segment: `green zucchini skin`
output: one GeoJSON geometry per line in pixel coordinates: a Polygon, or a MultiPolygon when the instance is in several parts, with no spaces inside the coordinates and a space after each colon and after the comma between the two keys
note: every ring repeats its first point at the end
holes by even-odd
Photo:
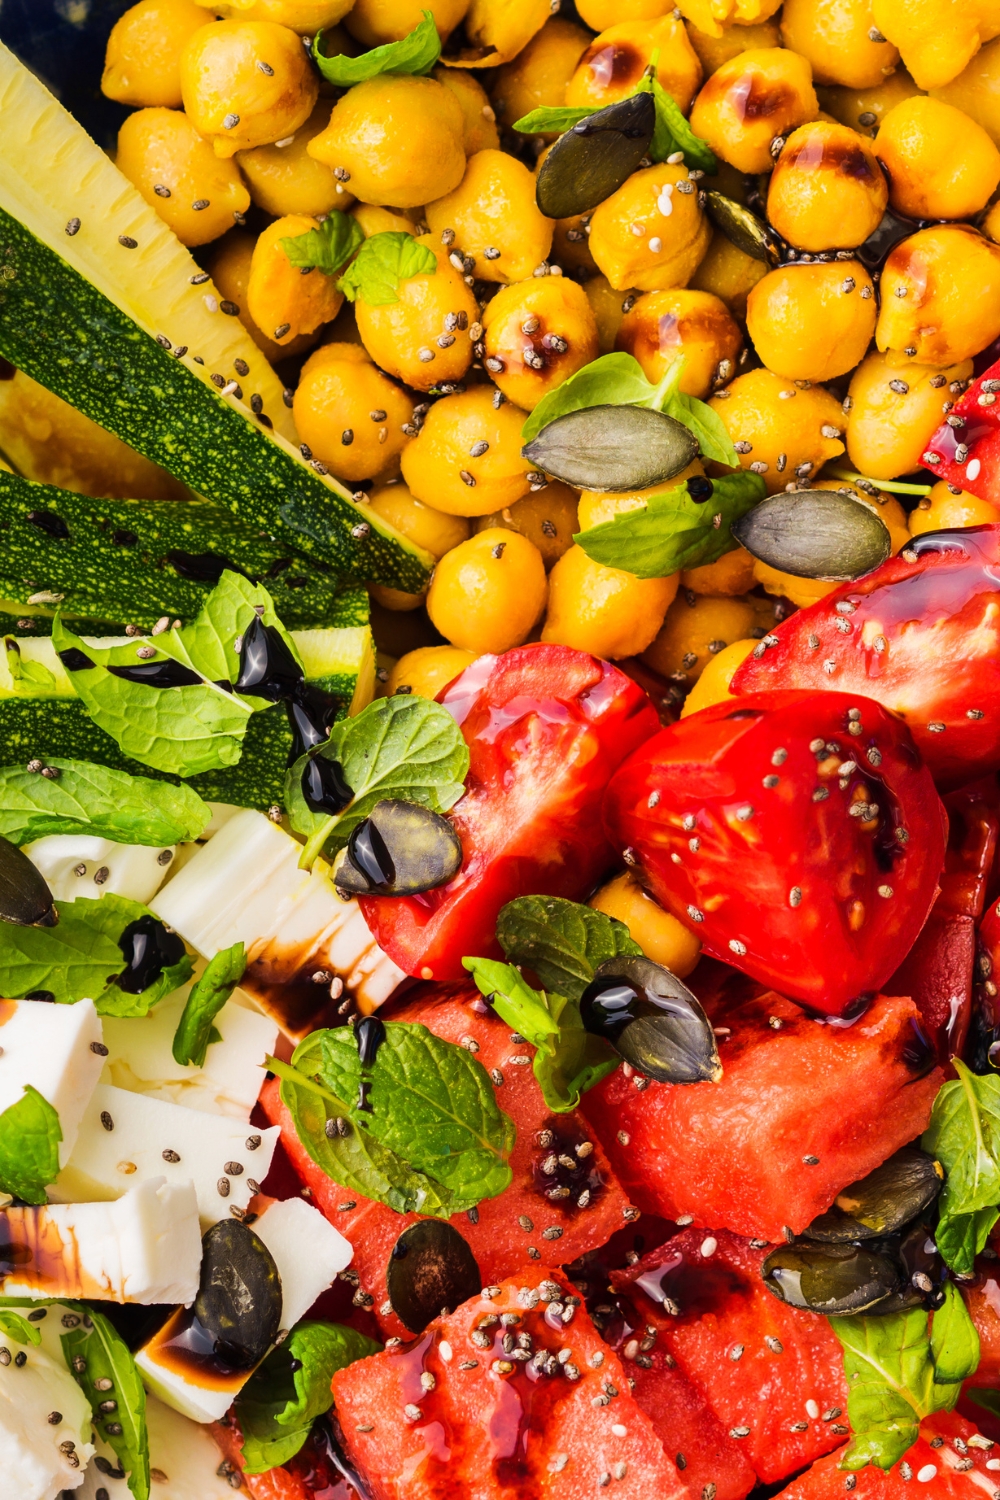
{"type": "Polygon", "coordinates": [[[353,502],[336,482],[325,483],[291,449],[265,431],[266,413],[252,420],[218,393],[189,363],[197,349],[178,359],[84,278],[4,210],[0,208],[0,354],[30,376],[248,526],[262,528],[290,550],[306,553],[345,576],[417,593],[426,587],[431,560],[353,502]]]}

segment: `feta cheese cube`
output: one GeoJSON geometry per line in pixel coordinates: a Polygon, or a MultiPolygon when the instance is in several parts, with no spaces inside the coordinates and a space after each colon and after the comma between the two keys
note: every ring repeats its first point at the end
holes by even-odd
{"type": "Polygon", "coordinates": [[[96,898],[110,892],[147,905],[164,880],[177,846],[152,847],[122,844],[91,835],[47,835],[25,846],[24,851],[44,876],[54,897],[63,901],[72,901],[79,897],[96,898]]]}
{"type": "Polygon", "coordinates": [[[103,1064],[102,1026],[91,999],[68,1005],[25,1000],[0,1000],[0,1113],[20,1100],[27,1085],[33,1086],[58,1112],[63,1138],[59,1148],[60,1165],[65,1165],[72,1151],[83,1115],[97,1084],[103,1064]]]}
{"type": "Polygon", "coordinates": [[[0,1482],[3,1494],[17,1500],[58,1500],[64,1490],[75,1490],[83,1483],[85,1468],[94,1452],[90,1439],[91,1411],[88,1401],[64,1363],[39,1346],[20,1348],[6,1335],[2,1340],[9,1353],[27,1356],[21,1365],[14,1359],[0,1366],[0,1482]]]}
{"type": "MultiPolygon", "coordinates": [[[[146,1417],[149,1440],[152,1495],[157,1500],[233,1500],[233,1490],[226,1476],[219,1473],[221,1453],[208,1431],[171,1409],[151,1394],[147,1394],[146,1417]]],[[[98,1434],[97,1454],[88,1467],[76,1500],[96,1500],[101,1490],[109,1500],[132,1500],[125,1474],[120,1475],[116,1456],[98,1434]]]]}

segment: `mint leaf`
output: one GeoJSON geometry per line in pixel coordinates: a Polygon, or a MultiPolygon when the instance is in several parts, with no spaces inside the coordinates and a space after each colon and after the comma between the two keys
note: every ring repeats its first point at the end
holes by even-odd
{"type": "Polygon", "coordinates": [[[940,1385],[961,1382],[976,1373],[980,1358],[980,1340],[979,1335],[957,1286],[950,1280],[944,1286],[945,1302],[932,1314],[931,1335],[931,1354],[935,1371],[935,1381],[940,1385]]]}
{"type": "Polygon", "coordinates": [[[342,211],[332,210],[317,229],[312,229],[299,236],[281,239],[280,244],[291,266],[305,270],[315,268],[330,276],[336,275],[364,241],[365,235],[356,219],[342,211]]]}
{"type": "Polygon", "coordinates": [[[708,143],[694,133],[675,100],[662,86],[653,72],[647,70],[633,92],[652,92],[656,109],[656,124],[648,155],[654,163],[662,162],[679,151],[683,153],[686,166],[711,174],[718,172],[718,162],[708,143]]]}
{"type": "Polygon", "coordinates": [[[984,1076],[975,1075],[957,1058],[952,1061],[958,1078],[941,1086],[934,1102],[930,1123],[921,1141],[923,1149],[939,1159],[946,1170],[946,1181],[939,1200],[939,1220],[934,1240],[949,1267],[962,1275],[973,1272],[975,1256],[983,1249],[990,1231],[1000,1215],[1000,1087],[1000,1078],[994,1075],[984,1076]]]}
{"type": "Polygon", "coordinates": [[[762,477],[748,471],[713,479],[714,493],[705,503],[692,500],[686,485],[652,492],[645,507],[619,514],[609,521],[573,537],[590,558],[604,565],[624,569],[641,578],[665,577],[682,570],[712,562],[734,547],[730,526],[763,498],[767,490],[762,477]]]}
{"type": "Polygon", "coordinates": [[[122,843],[150,846],[166,846],[199,838],[210,821],[211,809],[190,787],[140,777],[83,761],[52,758],[47,763],[60,774],[55,781],[14,766],[0,767],[0,835],[19,846],[48,835],[87,834],[122,843]]]}
{"type": "Polygon", "coordinates": [[[313,42],[312,55],[324,77],[338,87],[347,88],[385,73],[419,75],[429,73],[441,54],[441,44],[432,13],[424,9],[423,20],[404,38],[375,48],[355,58],[340,54],[327,57],[320,46],[324,32],[318,32],[313,42]]]}
{"type": "Polygon", "coordinates": [[[516,121],[512,128],[521,133],[564,133],[596,112],[592,108],[584,107],[555,106],[536,108],[516,121]]]}
{"type": "Polygon", "coordinates": [[[739,469],[739,459],[727,428],[715,410],[704,402],[678,391],[669,400],[661,409],[688,428],[697,439],[702,456],[706,459],[734,469],[739,469]]]}
{"type": "Polygon", "coordinates": [[[63,1138],[57,1110],[32,1086],[26,1085],[22,1098],[0,1113],[0,1189],[30,1204],[41,1205],[46,1202],[46,1186],[54,1181],[59,1171],[59,1144],[63,1138]]]}
{"type": "Polygon", "coordinates": [[[246,967],[246,951],[243,943],[239,942],[215,955],[190,991],[173,1039],[172,1054],[177,1064],[204,1067],[209,1044],[220,1037],[212,1022],[228,1001],[242,978],[246,967]]]}
{"type": "Polygon", "coordinates": [[[410,234],[399,231],[386,231],[371,236],[366,240],[338,284],[339,288],[352,303],[360,296],[368,305],[377,306],[398,302],[398,284],[415,276],[436,274],[437,260],[429,247],[421,244],[410,234]]]}
{"type": "Polygon", "coordinates": [[[34,1324],[29,1322],[18,1314],[4,1308],[0,1313],[0,1331],[20,1344],[26,1344],[37,1347],[41,1342],[41,1330],[34,1324]]]}
{"type": "Polygon", "coordinates": [[[88,1320],[61,1337],[61,1344],[69,1367],[92,1407],[95,1426],[128,1474],[128,1486],[136,1500],[148,1500],[150,1492],[150,1467],[145,1394],[132,1354],[106,1317],[89,1306],[79,1308],[88,1320]],[[99,1409],[112,1389],[117,1406],[112,1414],[99,1409]],[[83,1360],[83,1369],[78,1369],[75,1361],[83,1360]]]}
{"type": "Polygon", "coordinates": [[[619,955],[642,955],[642,949],[630,936],[625,924],[590,907],[561,898],[529,896],[515,899],[501,909],[497,924],[497,937],[510,963],[529,967],[548,988],[577,1002],[601,962],[619,955]]]}
{"type": "Polygon", "coordinates": [[[301,863],[309,866],[321,852],[330,856],[346,843],[353,828],[369,814],[376,803],[391,796],[424,805],[439,813],[447,812],[462,795],[469,764],[469,750],[458,726],[445,708],[425,698],[401,695],[375,700],[357,715],[334,724],[329,740],[315,753],[339,762],[354,798],[341,814],[334,816],[310,810],[302,790],[302,778],[309,756],[303,756],[293,764],[286,779],[285,802],[293,830],[308,839],[301,863]]]}

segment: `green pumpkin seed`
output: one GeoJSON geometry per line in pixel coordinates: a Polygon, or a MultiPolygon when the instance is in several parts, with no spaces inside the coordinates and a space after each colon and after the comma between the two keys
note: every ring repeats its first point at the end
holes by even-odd
{"type": "Polygon", "coordinates": [[[600,492],[641,489],[673,478],[698,455],[698,441],[685,426],[665,414],[643,407],[624,405],[602,405],[571,412],[553,421],[522,449],[522,455],[545,473],[578,489],[600,492]]]}
{"type": "Polygon", "coordinates": [[[769,225],[745,207],[715,190],[709,190],[706,195],[706,212],[713,223],[742,253],[775,267],[780,261],[780,246],[776,235],[769,225]]]}
{"type": "Polygon", "coordinates": [[[780,1300],[791,1306],[827,1315],[861,1313],[899,1292],[903,1279],[901,1266],[894,1256],[854,1244],[821,1244],[802,1239],[772,1251],[763,1263],[761,1273],[765,1286],[780,1300]]]}
{"type": "Polygon", "coordinates": [[[655,107],[652,94],[644,92],[616,102],[579,122],[560,136],[547,155],[538,173],[536,187],[536,202],[542,213],[551,219],[564,219],[592,210],[616,191],[636,169],[648,150],[655,127],[655,107]]]}
{"type": "Polygon", "coordinates": [[[890,532],[876,512],[848,492],[822,488],[777,494],[761,503],[732,525],[732,534],[752,555],[768,565],[793,576],[833,581],[853,581],[871,572],[887,560],[891,552],[890,532]]]}
{"type": "Polygon", "coordinates": [[[943,1169],[933,1157],[915,1147],[904,1147],[863,1179],[842,1190],[831,1209],[812,1222],[806,1232],[810,1239],[829,1243],[868,1239],[894,1233],[914,1219],[934,1202],[943,1185],[943,1169]]]}
{"type": "Polygon", "coordinates": [[[0,837],[0,920],[21,926],[54,926],[58,921],[51,892],[41,873],[22,850],[6,839],[0,837]]]}
{"type": "Polygon", "coordinates": [[[344,856],[336,866],[334,880],[337,888],[355,895],[377,894],[397,896],[416,895],[447,883],[461,868],[463,855],[461,842],[453,826],[443,817],[424,806],[399,799],[386,799],[376,805],[369,816],[354,831],[344,856]]]}
{"type": "Polygon", "coordinates": [[[682,1084],[720,1081],[723,1071],[712,1026],[696,997],[668,969],[642,956],[620,956],[601,962],[581,998],[580,1011],[585,1029],[607,1040],[631,1066],[655,1081],[682,1084]]]}

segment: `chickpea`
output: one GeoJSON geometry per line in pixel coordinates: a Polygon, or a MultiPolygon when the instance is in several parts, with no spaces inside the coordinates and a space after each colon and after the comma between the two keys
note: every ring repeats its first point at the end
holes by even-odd
{"type": "Polygon", "coordinates": [[[779,25],[774,21],[768,20],[757,24],[747,25],[732,25],[720,30],[720,35],[716,37],[702,31],[692,23],[687,26],[689,38],[707,77],[745,51],[781,47],[779,25]]]}
{"type": "Polygon", "coordinates": [[[754,569],[755,580],[771,595],[788,599],[800,608],[807,608],[835,590],[839,585],[830,581],[808,579],[786,573],[757,560],[754,569]]]}
{"type": "Polygon", "coordinates": [[[617,24],[655,21],[672,12],[674,7],[669,0],[583,0],[583,5],[577,5],[578,13],[586,26],[599,33],[617,24]]]}
{"type": "Polygon", "coordinates": [[[438,263],[436,274],[419,274],[399,284],[397,302],[372,306],[359,297],[354,306],[360,338],[377,364],[394,377],[421,391],[436,385],[461,380],[470,366],[473,351],[470,330],[474,327],[480,310],[470,288],[449,262],[446,249],[430,235],[418,239],[432,250],[438,263]]]}
{"type": "Polygon", "coordinates": [[[477,386],[461,393],[445,397],[431,406],[419,434],[404,450],[402,461],[404,478],[414,496],[451,515],[477,517],[511,506],[529,491],[531,466],[521,455],[521,431],[526,413],[506,402],[495,407],[492,387],[477,386]]]}
{"type": "Polygon", "coordinates": [[[896,213],[913,218],[958,219],[974,216],[986,205],[1000,180],[1000,152],[984,129],[960,110],[937,99],[918,96],[897,105],[883,119],[874,150],[889,175],[889,201],[896,213]]]}
{"type": "Polygon", "coordinates": [[[235,230],[226,235],[205,259],[205,269],[209,271],[219,294],[240,309],[239,318],[255,343],[271,364],[303,353],[315,345],[319,337],[319,331],[298,337],[281,347],[257,326],[249,312],[247,294],[253,255],[257,237],[249,231],[235,230]]]}
{"type": "Polygon", "coordinates": [[[684,978],[692,971],[700,956],[701,946],[699,939],[643,889],[632,873],[626,871],[603,886],[590,900],[589,905],[624,924],[647,958],[665,967],[679,978],[684,978]]]}
{"type": "Polygon", "coordinates": [[[1000,147],[1000,38],[985,44],[959,75],[950,82],[931,91],[934,96],[961,110],[987,131],[994,143],[1000,147]]]}
{"type": "Polygon", "coordinates": [[[233,226],[234,216],[242,216],[250,204],[250,196],[234,163],[220,159],[183,112],[159,107],[138,110],[127,117],[119,132],[116,165],[183,243],[191,248],[218,238],[233,226]]]}
{"type": "Polygon", "coordinates": [[[349,0],[197,0],[201,4],[221,17],[252,21],[265,21],[280,24],[302,34],[312,35],[315,31],[335,25],[344,16],[349,0]]]}
{"type": "Polygon", "coordinates": [[[664,490],[681,485],[690,477],[696,475],[704,477],[704,468],[701,460],[697,458],[666,483],[643,489],[621,492],[581,491],[578,503],[578,523],[581,532],[611,521],[617,515],[645,507],[650,497],[664,490]]]}
{"type": "Polygon", "coordinates": [[[716,154],[741,172],[752,174],[770,172],[774,164],[771,152],[772,140],[815,118],[819,108],[808,61],[785,49],[775,47],[746,50],[718,68],[706,81],[692,107],[690,123],[694,132],[706,140],[716,154]]]}
{"type": "Polygon", "coordinates": [[[354,0],[345,13],[345,27],[367,50],[398,40],[409,34],[422,20],[424,11],[430,11],[443,43],[461,21],[468,6],[468,0],[354,0]]]}
{"type": "Polygon", "coordinates": [[[899,62],[899,52],[889,41],[872,39],[871,0],[784,0],[781,16],[781,32],[783,45],[802,56],[810,63],[816,84],[837,85],[856,89],[877,87],[899,62]]]}
{"type": "Polygon", "coordinates": [[[889,363],[885,355],[871,352],[854,373],[849,387],[846,441],[850,463],[860,472],[875,479],[891,479],[918,469],[930,437],[942,422],[954,398],[947,387],[951,381],[966,381],[973,372],[969,359],[942,371],[928,365],[911,365],[904,371],[889,363]]]}
{"type": "Polygon", "coordinates": [[[777,232],[800,250],[815,251],[857,247],[878,227],[889,199],[886,182],[871,146],[854,131],[838,123],[819,121],[800,127],[788,139],[779,156],[770,180],[767,201],[768,217],[777,232]]]}
{"type": "Polygon", "coordinates": [[[291,29],[268,22],[243,22],[224,20],[204,26],[189,39],[180,58],[183,106],[196,129],[211,140],[217,155],[229,158],[239,151],[293,136],[310,116],[318,98],[318,84],[299,37],[291,29]],[[264,63],[270,71],[265,74],[257,64],[264,63]]]}
{"type": "Polygon", "coordinates": [[[932,488],[929,495],[921,499],[909,518],[909,535],[914,536],[939,530],[955,529],[1000,523],[1000,510],[988,502],[943,481],[939,481],[932,488]]]}
{"type": "Polygon", "coordinates": [[[920,231],[895,246],[886,261],[881,278],[881,307],[876,328],[877,348],[891,352],[893,363],[906,364],[911,360],[942,366],[963,360],[986,348],[1000,333],[1000,249],[968,225],[939,225],[920,231]]]}
{"type": "Polygon", "coordinates": [[[577,517],[578,493],[559,481],[550,481],[542,490],[528,495],[500,511],[477,519],[472,526],[475,532],[493,527],[506,527],[527,537],[538,548],[547,572],[571,546],[574,533],[579,529],[577,517]]]}
{"type": "Polygon", "coordinates": [[[493,91],[493,100],[499,121],[507,129],[511,129],[516,121],[537,108],[564,105],[567,84],[591,38],[584,28],[565,18],[554,16],[539,31],[516,58],[498,70],[493,91]]]}
{"type": "Polygon", "coordinates": [[[329,100],[321,100],[305,123],[286,145],[269,144],[238,152],[235,159],[248,182],[253,202],[267,213],[279,217],[289,214],[325,215],[336,209],[346,210],[354,203],[353,196],[333,176],[331,171],[308,154],[308,142],[325,129],[329,121],[331,106],[329,100]]]}
{"type": "Polygon", "coordinates": [[[845,424],[841,404],[821,386],[800,389],[767,369],[758,368],[736,378],[725,392],[716,393],[709,403],[721,418],[739,451],[741,467],[761,473],[770,494],[783,490],[790,481],[813,478],[827,461],[844,453],[844,443],[839,439],[845,424]]]}
{"type": "Polygon", "coordinates": [[[683,112],[687,112],[702,80],[702,68],[682,22],[675,19],[672,12],[652,22],[629,22],[612,26],[595,38],[580,59],[566,89],[566,105],[598,110],[631,93],[641,78],[655,51],[660,50],[656,77],[683,112]]]}
{"type": "MultiPolygon", "coordinates": [[[[435,510],[413,497],[403,483],[393,483],[373,491],[368,499],[368,507],[414,544],[438,559],[468,538],[470,531],[468,520],[435,510]]],[[[377,585],[369,585],[370,592],[383,606],[391,610],[408,611],[419,607],[425,597],[423,593],[410,593],[377,585]]]]}
{"type": "Polygon", "coordinates": [[[544,25],[552,13],[551,0],[515,0],[472,0],[465,15],[464,30],[468,45],[456,56],[449,56],[450,65],[474,68],[497,67],[515,58],[544,25]]]}
{"type": "Polygon", "coordinates": [[[485,330],[485,367],[507,399],[528,412],[545,396],[598,355],[597,323],[582,287],[564,277],[534,278],[501,288],[484,309],[481,322],[485,330]]]}
{"type": "Polygon", "coordinates": [[[123,104],[144,107],[179,107],[182,100],[181,89],[180,56],[188,40],[212,18],[193,0],[140,0],[121,16],[112,29],[108,40],[101,88],[105,96],[123,104]]]}
{"type": "Polygon", "coordinates": [[[905,65],[921,89],[941,88],[959,75],[984,43],[1000,34],[1000,16],[994,0],[964,0],[960,6],[949,0],[872,0],[871,15],[877,29],[898,47],[905,65]]]}
{"type": "Polygon", "coordinates": [[[599,268],[614,289],[658,290],[685,285],[703,257],[712,235],[699,203],[695,184],[690,182],[686,167],[664,163],[635,171],[621,187],[597,207],[591,219],[590,250],[599,268]]]}
{"type": "Polygon", "coordinates": [[[724,383],[733,376],[742,342],[740,331],[724,304],[717,297],[705,292],[683,289],[649,292],[639,298],[622,320],[617,339],[617,348],[634,355],[650,382],[656,384],[679,355],[686,360],[679,387],[682,393],[699,398],[706,397],[715,382],[724,383]]]}
{"type": "Polygon", "coordinates": [[[681,0],[678,8],[687,20],[701,31],[714,38],[722,37],[724,26],[741,27],[766,21],[780,9],[781,0],[681,0]]]}
{"type": "Polygon", "coordinates": [[[446,554],[436,567],[427,597],[427,611],[434,626],[454,645],[478,655],[487,652],[500,653],[524,642],[544,610],[548,583],[541,556],[532,543],[518,533],[504,528],[491,528],[473,536],[446,554]]]}
{"type": "MultiPolygon", "coordinates": [[[[592,278],[597,269],[589,247],[589,230],[591,216],[590,212],[565,219],[555,221],[551,254],[553,261],[565,270],[586,272],[592,278]]],[[[539,158],[539,168],[545,155],[539,158]]]]}
{"type": "Polygon", "coordinates": [[[982,221],[981,228],[986,236],[995,243],[1000,243],[1000,200],[989,209],[982,221]]]}
{"type": "MultiPolygon", "coordinates": [[[[354,343],[329,343],[316,350],[305,363],[295,395],[293,408],[297,432],[315,458],[349,486],[380,474],[397,458],[408,440],[401,428],[412,421],[412,399],[374,365],[364,349],[354,343]]],[[[422,548],[426,542],[413,537],[422,548]]]]}
{"type": "Polygon", "coordinates": [[[471,73],[461,69],[438,66],[433,71],[433,78],[452,92],[460,105],[463,117],[463,149],[467,157],[488,149],[499,149],[500,141],[495,112],[483,87],[471,73]]]}
{"type": "Polygon", "coordinates": [[[408,689],[413,695],[433,699],[476,658],[473,652],[445,645],[418,648],[405,654],[392,667],[387,686],[387,695],[391,696],[403,689],[408,689]]]}
{"type": "Polygon", "coordinates": [[[863,358],[874,332],[877,310],[872,280],[860,260],[784,265],[767,274],[750,292],[747,309],[748,333],[760,358],[769,369],[791,380],[827,381],[848,372],[863,358]]]}
{"type": "Polygon", "coordinates": [[[351,208],[351,213],[362,229],[367,238],[379,233],[390,232],[414,233],[414,221],[404,213],[369,204],[360,203],[351,208]]]}
{"type": "Polygon", "coordinates": [[[762,607],[759,601],[731,596],[696,595],[681,589],[669,608],[660,631],[642,656],[643,662],[662,677],[685,688],[693,685],[711,659],[733,642],[749,636],[758,625],[762,607]]]}
{"type": "Polygon", "coordinates": [[[334,278],[317,269],[305,273],[290,263],[283,244],[283,240],[297,238],[319,227],[318,221],[303,215],[288,215],[272,223],[260,236],[254,249],[247,292],[247,303],[250,314],[258,326],[270,320],[272,328],[266,330],[278,345],[289,344],[301,334],[312,333],[335,317],[343,302],[343,295],[338,289],[334,278]]]}
{"type": "Polygon", "coordinates": [[[681,713],[681,719],[718,703],[736,698],[729,690],[730,683],[736,671],[758,643],[753,637],[731,643],[707,664],[697,682],[686,697],[681,713]]]}
{"type": "Polygon", "coordinates": [[[871,138],[876,137],[880,123],[890,110],[907,99],[919,96],[920,92],[905,69],[899,68],[883,79],[876,87],[864,89],[837,87],[820,88],[817,92],[822,110],[843,124],[871,138]]]}
{"type": "Polygon", "coordinates": [[[724,303],[735,319],[745,320],[749,292],[767,273],[768,265],[745,254],[719,231],[715,231],[705,255],[688,283],[689,288],[711,293],[724,303]]]}
{"type": "Polygon", "coordinates": [[[753,558],[743,547],[737,546],[712,563],[683,571],[681,575],[681,587],[693,593],[701,595],[739,595],[748,592],[754,585],[753,558]]]}
{"type": "Polygon", "coordinates": [[[597,274],[584,283],[584,290],[595,316],[598,331],[599,351],[602,355],[613,351],[625,308],[633,305],[638,294],[632,290],[625,292],[614,289],[603,275],[597,274]]]}
{"type": "Polygon", "coordinates": [[[498,150],[484,150],[469,158],[462,181],[451,191],[427,204],[426,217],[431,233],[439,238],[448,228],[453,231],[455,249],[475,260],[478,274],[505,283],[525,280],[548,258],[552,240],[552,221],[545,218],[536,205],[534,177],[515,157],[498,150]]]}
{"type": "Polygon", "coordinates": [[[548,610],[541,640],[552,641],[604,658],[621,658],[641,653],[653,640],[678,589],[678,576],[643,580],[626,571],[601,565],[591,560],[579,545],[572,546],[555,565],[550,575],[548,610]]]}

